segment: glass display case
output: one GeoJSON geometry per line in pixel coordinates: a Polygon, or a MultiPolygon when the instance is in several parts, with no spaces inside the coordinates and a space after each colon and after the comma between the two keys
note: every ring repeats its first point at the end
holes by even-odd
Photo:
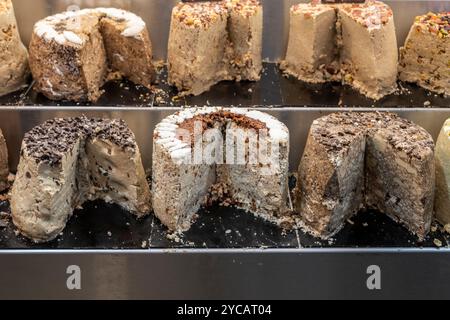
{"type": "MultiPolygon", "coordinates": [[[[38,298],[239,299],[356,298],[450,298],[450,236],[435,220],[425,241],[420,241],[403,227],[381,213],[369,210],[359,213],[331,240],[319,240],[299,229],[287,231],[237,209],[219,206],[203,209],[191,230],[175,240],[153,214],[138,220],[118,206],[95,201],[77,210],[60,237],[46,244],[35,244],[20,235],[9,218],[0,228],[0,298],[38,298]],[[81,280],[73,282],[73,275],[79,275],[81,280]]],[[[285,57],[289,34],[289,9],[298,0],[264,0],[263,69],[261,80],[254,82],[221,82],[199,96],[180,96],[175,88],[168,85],[166,59],[172,7],[179,1],[171,0],[37,0],[33,1],[13,0],[22,42],[29,44],[34,25],[38,20],[62,11],[90,7],[116,7],[132,11],[142,17],[147,25],[152,43],[154,59],[158,62],[158,80],[153,91],[125,80],[108,82],[100,99],[94,103],[49,100],[33,89],[34,81],[24,90],[0,97],[0,125],[8,147],[10,172],[16,173],[23,138],[26,132],[50,118],[80,116],[124,119],[134,133],[141,152],[145,170],[150,175],[152,166],[153,130],[162,119],[185,107],[204,106],[233,107],[255,109],[269,113],[285,124],[290,131],[290,187],[292,192],[297,182],[295,176],[313,121],[330,113],[348,111],[391,111],[423,127],[436,139],[445,120],[450,117],[450,98],[430,92],[413,84],[401,83],[402,91],[374,102],[340,83],[307,84],[281,73],[278,63],[285,57]]],[[[400,0],[386,2],[394,12],[398,46],[402,46],[416,16],[432,12],[450,12],[450,1],[432,1],[400,0]]],[[[0,200],[0,212],[10,213],[8,198],[5,192],[0,200]]]]}

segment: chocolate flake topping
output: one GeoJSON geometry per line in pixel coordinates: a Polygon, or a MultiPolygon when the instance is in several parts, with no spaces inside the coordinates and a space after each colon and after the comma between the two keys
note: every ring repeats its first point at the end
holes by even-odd
{"type": "Polygon", "coordinates": [[[242,114],[236,114],[229,111],[220,111],[207,114],[197,115],[192,118],[186,120],[179,125],[180,129],[188,130],[191,134],[191,141],[193,145],[194,141],[194,127],[196,122],[201,122],[203,132],[209,129],[220,127],[220,128],[225,129],[227,122],[231,121],[235,123],[244,129],[252,129],[257,130],[267,129],[266,124],[258,120],[250,118],[242,114]]]}
{"type": "Polygon", "coordinates": [[[409,121],[391,113],[373,112],[343,112],[318,119],[312,130],[313,136],[330,152],[338,153],[345,150],[350,145],[353,140],[355,135],[363,135],[370,136],[377,132],[383,135],[391,146],[399,151],[403,151],[411,158],[422,159],[423,155],[430,151],[434,151],[434,143],[432,138],[424,129],[409,121]]]}
{"type": "Polygon", "coordinates": [[[37,163],[42,162],[53,166],[60,164],[64,154],[71,151],[80,139],[91,139],[95,138],[108,141],[124,149],[130,150],[134,152],[136,147],[134,135],[123,120],[98,119],[96,118],[91,119],[84,117],[66,118],[59,118],[47,121],[41,125],[34,128],[25,135],[24,140],[24,146],[28,155],[36,159],[37,163]]]}

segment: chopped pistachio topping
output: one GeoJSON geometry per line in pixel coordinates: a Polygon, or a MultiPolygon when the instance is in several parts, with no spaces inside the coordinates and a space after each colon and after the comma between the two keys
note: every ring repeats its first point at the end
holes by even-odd
{"type": "Polygon", "coordinates": [[[440,38],[445,38],[449,37],[450,31],[450,12],[446,12],[438,13],[429,12],[428,14],[416,17],[415,22],[417,26],[417,32],[426,31],[435,34],[440,38]]]}

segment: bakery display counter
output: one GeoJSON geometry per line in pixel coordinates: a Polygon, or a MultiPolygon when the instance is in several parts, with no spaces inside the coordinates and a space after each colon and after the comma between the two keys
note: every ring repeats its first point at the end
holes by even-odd
{"type": "MultiPolygon", "coordinates": [[[[217,205],[201,209],[190,230],[182,234],[170,233],[154,213],[139,219],[119,206],[98,200],[86,203],[76,210],[59,236],[47,243],[34,243],[21,234],[12,221],[9,188],[0,194],[0,299],[23,298],[51,298],[205,299],[362,298],[450,298],[450,229],[433,220],[430,231],[422,241],[383,213],[372,210],[363,210],[345,222],[344,228],[328,240],[320,240],[300,229],[286,230],[231,206],[217,205]]],[[[152,177],[154,130],[163,119],[187,107],[207,106],[248,108],[271,114],[289,129],[289,171],[289,209],[293,210],[297,170],[304,151],[310,129],[315,120],[332,113],[345,111],[378,112],[392,112],[422,127],[436,142],[444,122],[450,118],[450,98],[426,90],[414,84],[398,82],[398,90],[376,101],[370,99],[351,88],[337,83],[307,84],[281,72],[279,62],[283,59],[288,45],[289,9],[296,1],[265,0],[263,64],[261,80],[253,82],[222,81],[198,96],[184,96],[168,83],[168,71],[164,63],[156,63],[156,82],[136,85],[127,80],[114,80],[106,83],[99,92],[100,76],[94,88],[93,102],[51,101],[37,90],[52,96],[54,85],[44,76],[30,83],[20,91],[0,97],[0,130],[6,141],[10,171],[16,174],[21,155],[22,141],[27,132],[50,119],[75,117],[123,119],[134,135],[142,157],[142,162],[149,184],[152,177]]],[[[139,14],[147,22],[155,60],[165,60],[171,10],[177,1],[118,1],[116,5],[139,14]]],[[[449,11],[449,1],[403,1],[385,1],[393,10],[397,27],[388,33],[392,45],[395,31],[399,45],[403,44],[411,25],[413,17],[431,10],[449,11]]],[[[28,44],[34,22],[63,10],[67,6],[58,1],[34,1],[36,13],[30,16],[23,0],[15,0],[14,4],[23,42],[28,44]]],[[[34,35],[46,36],[56,41],[66,32],[46,25],[34,35]]],[[[54,65],[49,64],[47,72],[56,78],[51,80],[61,85],[66,76],[50,71],[54,65]]],[[[60,44],[69,46],[80,40],[71,32],[60,44]]],[[[123,20],[107,13],[102,19],[110,18],[120,26],[123,20]]],[[[0,164],[8,171],[0,143],[0,164]]],[[[98,66],[106,74],[106,55],[98,66]]],[[[391,90],[397,73],[390,70],[394,77],[387,87],[391,90]]],[[[20,197],[25,202],[30,195],[24,192],[20,197]]],[[[262,31],[257,23],[262,17],[260,13],[254,30],[262,31]]],[[[390,46],[388,52],[396,52],[395,46],[390,46]]],[[[333,21],[333,32],[340,30],[333,21]]],[[[392,28],[392,16],[389,9],[389,22],[392,28]]],[[[29,223],[42,218],[31,217],[29,223]]],[[[178,41],[187,40],[178,35],[178,41]]],[[[183,15],[180,24],[187,20],[183,15]]]]}

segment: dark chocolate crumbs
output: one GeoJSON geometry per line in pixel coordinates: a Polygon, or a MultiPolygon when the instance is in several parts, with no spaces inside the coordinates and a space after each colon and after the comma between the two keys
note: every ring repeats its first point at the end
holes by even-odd
{"type": "Polygon", "coordinates": [[[312,126],[312,133],[316,140],[320,142],[329,152],[334,152],[338,153],[346,149],[354,139],[354,135],[358,135],[370,136],[376,133],[383,135],[386,140],[391,146],[399,151],[405,152],[410,158],[414,158],[420,160],[429,152],[434,152],[434,143],[432,138],[429,133],[409,120],[404,119],[395,114],[387,112],[344,112],[340,113],[335,113],[317,120],[317,124],[312,126]]]}
{"type": "Polygon", "coordinates": [[[37,163],[43,162],[53,166],[60,164],[64,155],[72,151],[73,149],[80,140],[97,139],[108,141],[125,150],[127,149],[134,152],[136,148],[136,144],[134,135],[123,120],[98,119],[98,118],[89,119],[85,117],[77,117],[75,118],[59,118],[47,121],[41,125],[34,128],[25,135],[24,140],[24,144],[27,154],[35,159],[37,163]]]}

